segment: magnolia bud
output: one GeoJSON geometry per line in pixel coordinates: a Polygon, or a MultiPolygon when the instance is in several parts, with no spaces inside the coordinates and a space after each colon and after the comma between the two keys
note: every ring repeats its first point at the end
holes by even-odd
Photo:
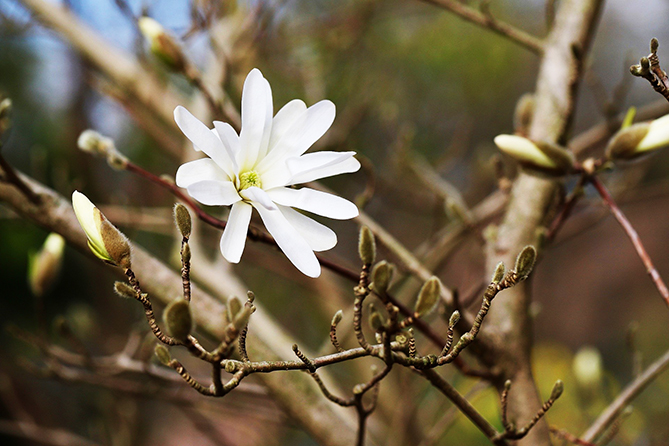
{"type": "Polygon", "coordinates": [[[124,282],[116,281],[114,284],[114,292],[121,297],[126,298],[132,299],[136,298],[136,292],[131,286],[124,282]]]}
{"type": "Polygon", "coordinates": [[[227,312],[228,320],[233,321],[239,312],[242,308],[241,301],[237,297],[233,297],[228,299],[227,306],[227,312]]]}
{"type": "Polygon", "coordinates": [[[510,135],[500,135],[494,138],[495,143],[500,150],[515,160],[530,172],[544,174],[550,176],[563,176],[572,171],[574,163],[574,157],[572,153],[566,149],[546,142],[536,142],[520,136],[510,135]]]}
{"type": "Polygon", "coordinates": [[[29,255],[28,278],[32,292],[37,296],[43,296],[46,291],[52,286],[60,270],[65,244],[63,237],[56,233],[50,233],[47,237],[40,251],[30,256],[29,255]]]}
{"type": "Polygon", "coordinates": [[[417,300],[414,311],[420,316],[424,316],[433,310],[439,300],[441,289],[441,284],[438,278],[433,276],[429,280],[425,282],[420,291],[417,300]]]}
{"type": "Polygon", "coordinates": [[[370,313],[369,318],[369,324],[373,331],[377,332],[383,328],[384,322],[383,318],[379,312],[373,304],[369,304],[369,309],[370,313]]]}
{"type": "Polygon", "coordinates": [[[189,238],[191,234],[192,227],[192,223],[190,213],[184,205],[177,203],[174,208],[174,216],[177,227],[184,238],[189,238]]]}
{"type": "Polygon", "coordinates": [[[536,249],[532,245],[528,245],[520,252],[516,260],[515,268],[515,272],[517,273],[521,280],[525,279],[531,272],[534,266],[536,259],[537,253],[536,249]]]}
{"type": "Polygon", "coordinates": [[[371,230],[366,226],[362,226],[360,230],[359,239],[359,255],[364,265],[370,265],[374,262],[376,254],[376,248],[375,239],[373,234],[371,230]]]}
{"type": "Polygon", "coordinates": [[[669,145],[669,115],[664,116],[649,123],[643,123],[635,124],[623,129],[616,133],[609,143],[606,150],[606,155],[609,159],[616,160],[632,160],[654,152],[669,145]]]}
{"type": "Polygon", "coordinates": [[[125,268],[130,268],[130,247],[127,238],[117,228],[113,226],[99,210],[90,201],[86,196],[75,190],[72,197],[72,201],[75,214],[88,239],[88,245],[91,250],[97,257],[112,264],[125,268]]]}
{"type": "Polygon", "coordinates": [[[335,326],[336,327],[341,321],[343,317],[343,312],[342,310],[338,310],[333,317],[331,322],[331,326],[335,326]]]}
{"type": "Polygon", "coordinates": [[[168,366],[171,361],[171,356],[168,350],[165,346],[161,345],[156,345],[155,350],[155,354],[156,356],[162,364],[168,366]]]}
{"type": "Polygon", "coordinates": [[[389,264],[385,260],[376,264],[372,272],[372,287],[375,293],[382,295],[387,292],[393,274],[393,270],[389,264]]]}
{"type": "Polygon", "coordinates": [[[449,327],[454,327],[459,321],[461,316],[459,311],[457,310],[455,310],[452,314],[449,319],[449,327]]]}
{"type": "Polygon", "coordinates": [[[171,69],[175,71],[183,71],[186,66],[186,61],[181,47],[177,42],[176,38],[164,29],[160,23],[153,19],[148,17],[141,17],[138,21],[139,28],[149,44],[151,52],[160,60],[171,69]]]}
{"type": "Polygon", "coordinates": [[[189,302],[183,299],[176,299],[169,303],[164,312],[163,318],[169,332],[172,337],[181,342],[185,342],[193,329],[193,325],[192,316],[190,310],[189,302]]]}
{"type": "Polygon", "coordinates": [[[109,151],[115,148],[114,142],[111,138],[104,136],[98,132],[90,129],[82,131],[77,141],[77,144],[80,150],[94,155],[106,157],[109,151]]]}
{"type": "Polygon", "coordinates": [[[492,277],[491,282],[496,284],[500,282],[504,278],[505,272],[505,267],[503,262],[499,262],[494,272],[492,277]]]}
{"type": "Polygon", "coordinates": [[[237,331],[240,331],[246,327],[250,319],[251,314],[256,311],[254,306],[247,306],[245,305],[236,315],[232,323],[237,331]]]}
{"type": "Polygon", "coordinates": [[[564,385],[562,381],[561,380],[557,380],[553,388],[551,393],[550,400],[554,401],[558,399],[562,394],[564,390],[564,385]]]}

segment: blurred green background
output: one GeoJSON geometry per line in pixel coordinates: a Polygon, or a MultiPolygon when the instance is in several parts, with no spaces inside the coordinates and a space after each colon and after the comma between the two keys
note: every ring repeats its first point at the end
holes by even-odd
{"type": "MultiPolygon", "coordinates": [[[[232,71],[225,86],[236,105],[247,69],[258,66],[271,83],[276,107],[298,96],[310,104],[327,97],[336,103],[339,116],[323,144],[360,153],[374,164],[376,189],[365,210],[412,249],[449,222],[440,201],[405,168],[403,154],[407,152],[425,157],[439,174],[460,189],[471,207],[495,190],[493,136],[512,132],[512,113],[519,96],[533,90],[539,58],[511,42],[420,1],[257,0],[248,2],[166,1],[127,1],[135,16],[144,11],[184,40],[188,54],[202,67],[214,51],[204,28],[190,30],[192,8],[214,8],[214,16],[254,10],[259,18],[248,28],[250,47],[247,53],[230,55],[232,71]]],[[[114,138],[120,151],[153,173],[173,175],[182,160],[170,155],[136,123],[121,104],[100,93],[100,81],[81,58],[52,31],[41,27],[17,0],[2,0],[0,7],[0,94],[13,100],[13,126],[2,147],[3,156],[17,168],[68,197],[74,189],[82,190],[131,237],[164,261],[173,261],[174,233],[169,216],[174,197],[130,174],[113,171],[103,162],[76,150],[77,136],[90,127],[114,138]],[[140,227],[129,223],[127,209],[151,219],[140,227]]],[[[646,365],[669,347],[668,313],[626,237],[589,190],[589,204],[580,208],[534,271],[536,375],[542,395],[547,396],[556,378],[565,381],[566,393],[548,415],[549,423],[579,435],[632,376],[632,356],[626,344],[629,323],[638,321],[637,344],[646,365]],[[573,355],[586,345],[595,347],[602,357],[601,379],[589,384],[579,383],[573,371],[573,355]]],[[[6,333],[0,348],[0,418],[16,418],[20,407],[45,426],[64,428],[103,444],[314,444],[264,395],[244,396],[221,403],[194,402],[223,435],[207,437],[193,416],[175,405],[89,386],[37,378],[25,372],[22,361],[39,361],[39,353],[6,333]]],[[[627,75],[627,66],[646,53],[651,36],[669,47],[669,5],[666,1],[610,0],[606,4],[578,102],[574,134],[604,120],[597,91],[609,94],[625,78],[630,90],[619,107],[642,106],[659,98],[645,81],[627,75]]],[[[111,354],[122,349],[129,330],[143,328],[140,307],[112,295],[113,276],[109,268],[67,248],[61,274],[44,300],[47,321],[64,316],[92,354],[111,354]]],[[[264,246],[250,245],[244,261],[234,269],[278,319],[305,345],[317,350],[326,339],[330,317],[339,307],[350,311],[352,298],[345,283],[326,291],[298,276],[264,246]]],[[[435,444],[479,445],[487,441],[465,417],[449,415],[450,404],[404,370],[394,370],[389,385],[402,404],[374,414],[378,428],[379,444],[416,444],[412,429],[434,432],[435,444]]],[[[624,209],[637,228],[660,272],[669,276],[669,153],[661,153],[650,161],[610,175],[605,181],[624,194],[624,209]]],[[[47,232],[22,220],[0,203],[0,323],[38,331],[33,297],[27,284],[28,254],[39,249],[47,232]]],[[[132,22],[112,0],[69,0],[69,7],[108,41],[143,60],[184,94],[194,93],[186,83],[147,56],[132,22]]],[[[634,410],[612,445],[666,445],[669,437],[669,374],[663,375],[634,404],[634,410]]],[[[464,291],[477,287],[483,275],[483,255],[475,237],[469,237],[437,272],[447,285],[464,291]]],[[[538,35],[545,35],[544,1],[504,1],[492,4],[494,15],[538,35]]],[[[472,402],[498,426],[498,396],[451,370],[445,373],[464,394],[473,388],[472,402]]],[[[354,267],[356,226],[351,222],[329,222],[341,239],[332,254],[354,267]]],[[[326,185],[352,200],[365,189],[366,174],[362,172],[324,181],[326,185]]],[[[345,385],[354,385],[361,367],[336,366],[335,373],[345,385]]],[[[203,229],[213,257],[217,255],[217,231],[203,229]]],[[[50,328],[51,341],[68,344],[50,328]]]]}

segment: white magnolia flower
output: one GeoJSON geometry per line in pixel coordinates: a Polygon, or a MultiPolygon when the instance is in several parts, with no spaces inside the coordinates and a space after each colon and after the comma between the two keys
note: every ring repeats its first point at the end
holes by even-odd
{"type": "Polygon", "coordinates": [[[332,230],[297,211],[294,208],[335,219],[349,219],[358,215],[358,209],[352,202],[333,195],[305,187],[297,189],[291,186],[340,174],[354,172],[360,168],[360,163],[354,158],[355,152],[334,152],[326,151],[304,154],[330,127],[335,117],[335,106],[331,101],[323,100],[308,108],[302,100],[291,100],[273,117],[273,103],[270,85],[258,69],[253,69],[246,78],[242,94],[242,127],[239,136],[229,124],[215,121],[213,131],[180,105],[174,112],[176,123],[197,150],[202,151],[209,157],[183,164],[177,171],[176,182],[179,187],[187,188],[189,195],[205,205],[232,206],[220,244],[221,253],[229,262],[238,263],[242,255],[253,207],[257,210],[268,231],[291,262],[308,277],[319,277],[321,267],[313,251],[324,251],[336,246],[337,236],[332,230]]]}

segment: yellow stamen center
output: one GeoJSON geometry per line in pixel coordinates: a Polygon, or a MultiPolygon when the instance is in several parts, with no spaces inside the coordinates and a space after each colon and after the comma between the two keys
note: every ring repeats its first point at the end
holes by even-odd
{"type": "Polygon", "coordinates": [[[255,187],[262,188],[262,184],[260,179],[260,175],[255,171],[251,170],[243,173],[239,176],[240,181],[240,185],[239,189],[240,191],[246,189],[250,187],[255,187]]]}

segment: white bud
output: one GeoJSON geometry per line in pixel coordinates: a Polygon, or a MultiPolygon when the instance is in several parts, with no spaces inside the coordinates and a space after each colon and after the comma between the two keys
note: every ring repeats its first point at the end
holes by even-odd
{"type": "Polygon", "coordinates": [[[493,139],[499,150],[511,157],[519,163],[525,168],[533,172],[541,173],[552,176],[562,176],[568,173],[572,170],[574,162],[573,154],[567,150],[558,146],[552,144],[541,142],[535,142],[523,137],[514,135],[499,135],[493,139]]]}

